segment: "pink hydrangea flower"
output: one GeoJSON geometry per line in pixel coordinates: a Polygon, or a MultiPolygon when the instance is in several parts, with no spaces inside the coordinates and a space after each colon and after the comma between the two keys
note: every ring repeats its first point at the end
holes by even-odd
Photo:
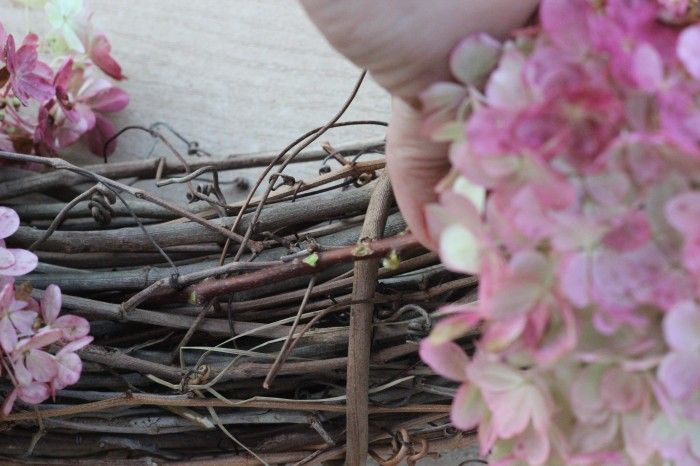
{"type": "MultiPolygon", "coordinates": [[[[101,155],[104,145],[117,131],[114,125],[104,114],[122,111],[129,103],[128,93],[112,85],[109,81],[89,76],[82,69],[74,68],[72,60],[68,59],[57,72],[54,82],[57,99],[48,103],[41,108],[35,139],[55,151],[71,145],[84,135],[92,152],[101,155]]],[[[107,149],[107,154],[112,154],[117,144],[111,143],[107,149]]]]}
{"type": "Polygon", "coordinates": [[[45,290],[39,302],[32,300],[25,301],[17,299],[13,283],[7,283],[0,292],[0,357],[14,387],[6,396],[2,406],[2,413],[8,415],[17,399],[30,404],[40,403],[59,390],[77,382],[81,373],[82,365],[77,352],[92,341],[92,337],[88,336],[89,324],[85,319],[72,315],[58,316],[61,305],[61,293],[57,286],[51,285],[45,290]]]}
{"type": "Polygon", "coordinates": [[[54,92],[51,82],[52,73],[48,67],[38,60],[37,44],[26,43],[16,50],[13,35],[8,35],[5,45],[5,54],[6,68],[9,75],[9,84],[14,94],[23,104],[27,105],[30,98],[43,102],[51,98],[54,92]]]}
{"type": "Polygon", "coordinates": [[[439,204],[427,208],[428,223],[444,264],[453,271],[479,274],[478,302],[451,307],[420,347],[420,356],[437,374],[459,385],[450,414],[454,425],[465,430],[478,427],[482,450],[498,465],[595,465],[700,464],[700,223],[700,23],[685,23],[689,2],[642,0],[541,0],[538,32],[519,35],[499,47],[484,38],[470,37],[452,57],[479,51],[498,61],[483,68],[477,59],[472,79],[460,68],[452,68],[457,84],[437,83],[425,94],[426,124],[436,140],[449,140],[453,171],[439,187],[439,204]],[[473,356],[468,356],[457,341],[479,326],[481,333],[473,356]],[[475,203],[472,194],[480,190],[485,199],[475,203]]]}
{"type": "MultiPolygon", "coordinates": [[[[125,79],[122,69],[112,54],[111,45],[104,33],[94,30],[90,23],[92,15],[81,1],[70,2],[49,2],[45,11],[54,31],[45,39],[33,33],[26,35],[21,44],[16,44],[14,36],[6,32],[4,26],[0,24],[0,83],[0,98],[3,110],[0,122],[0,149],[38,155],[55,155],[61,150],[83,139],[95,154],[102,156],[104,151],[109,155],[115,150],[116,141],[105,148],[105,143],[117,132],[108,115],[123,110],[128,103],[128,96],[124,91],[113,86],[104,76],[117,80],[125,79]],[[55,71],[42,60],[59,66],[55,71]],[[29,105],[32,100],[39,104],[29,105]]],[[[37,164],[24,164],[22,168],[36,170],[40,168],[37,164]]]]}

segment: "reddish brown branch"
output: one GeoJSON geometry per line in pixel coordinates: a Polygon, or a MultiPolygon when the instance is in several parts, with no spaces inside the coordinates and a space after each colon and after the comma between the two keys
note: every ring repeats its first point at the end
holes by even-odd
{"type": "Polygon", "coordinates": [[[318,253],[318,258],[314,266],[310,265],[299,259],[255,272],[223,279],[215,279],[185,288],[185,292],[190,302],[194,304],[201,304],[215,297],[242,290],[249,289],[285,279],[313,274],[338,264],[355,260],[365,260],[383,257],[395,249],[399,254],[421,246],[412,234],[407,234],[374,241],[368,241],[360,245],[348,247],[331,251],[318,253]]]}

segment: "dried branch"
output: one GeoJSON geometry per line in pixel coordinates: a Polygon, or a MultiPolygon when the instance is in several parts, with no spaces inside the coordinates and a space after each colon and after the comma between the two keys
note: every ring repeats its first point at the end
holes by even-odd
{"type": "Polygon", "coordinates": [[[355,260],[366,260],[380,258],[392,251],[400,253],[419,248],[419,244],[411,233],[382,240],[367,242],[360,245],[331,251],[318,253],[318,259],[311,265],[299,259],[255,272],[230,278],[206,281],[202,283],[188,287],[184,291],[190,302],[200,304],[216,297],[237,291],[260,286],[273,281],[283,280],[287,278],[313,274],[339,263],[347,262],[355,260]]]}
{"type": "MultiPolygon", "coordinates": [[[[113,408],[131,406],[174,406],[194,408],[204,408],[208,407],[221,408],[243,408],[280,409],[292,411],[310,411],[344,413],[345,405],[322,402],[272,399],[268,400],[255,398],[248,400],[197,399],[187,395],[160,395],[136,393],[126,393],[126,394],[103,400],[57,408],[53,408],[47,405],[40,411],[43,419],[71,416],[78,414],[106,411],[113,408]]],[[[406,405],[397,407],[381,406],[374,406],[369,408],[370,414],[427,413],[449,413],[450,408],[449,404],[420,404],[418,405],[406,405]]],[[[0,425],[13,422],[31,420],[35,419],[34,411],[13,413],[0,419],[0,425]]]]}
{"type": "MultiPolygon", "coordinates": [[[[217,233],[230,240],[241,242],[242,238],[237,234],[200,216],[159,197],[145,190],[118,182],[92,172],[84,168],[78,167],[62,159],[56,158],[48,158],[0,151],[0,159],[4,159],[17,162],[35,163],[61,170],[67,170],[71,172],[79,174],[86,178],[99,182],[114,189],[128,193],[137,198],[147,200],[158,206],[169,209],[178,215],[186,218],[212,231],[217,233]]],[[[253,244],[253,250],[259,249],[259,246],[253,244]]]]}
{"type": "MultiPolygon", "coordinates": [[[[361,466],[366,464],[368,443],[368,395],[370,356],[374,304],[370,302],[360,302],[373,299],[375,293],[379,264],[377,259],[356,261],[354,267],[354,282],[352,300],[359,303],[351,307],[348,354],[347,379],[346,387],[348,400],[346,447],[347,451],[346,463],[352,466],[361,466]]],[[[382,236],[393,197],[388,173],[384,173],[377,184],[370,201],[362,230],[362,239],[375,240],[382,236]]]]}
{"type": "MultiPolygon", "coordinates": [[[[163,162],[162,175],[178,174],[183,172],[183,168],[180,163],[158,158],[153,159],[104,164],[90,165],[82,168],[87,171],[106,178],[117,179],[136,177],[141,178],[155,178],[159,165],[163,162]]],[[[76,185],[85,181],[84,177],[76,173],[66,173],[59,170],[47,173],[25,177],[0,183],[0,199],[6,199],[37,192],[46,191],[52,189],[76,185]]],[[[196,170],[205,166],[213,166],[219,170],[233,170],[267,166],[276,158],[277,154],[262,153],[233,155],[223,158],[215,159],[195,160],[189,163],[191,170],[196,170]]],[[[338,146],[338,150],[344,155],[351,156],[356,154],[383,150],[384,144],[384,138],[378,138],[362,142],[338,146]]],[[[328,155],[322,150],[311,150],[299,154],[295,161],[297,163],[321,160],[328,155]]],[[[4,154],[12,153],[0,153],[0,159],[18,160],[4,154]]],[[[356,122],[347,122],[351,124],[356,122]]]]}
{"type": "MultiPolygon", "coordinates": [[[[344,192],[323,194],[311,198],[304,198],[293,203],[277,204],[266,209],[256,224],[256,229],[260,231],[270,230],[313,222],[314,223],[364,212],[369,201],[371,186],[344,192]]],[[[41,245],[40,250],[73,253],[100,252],[151,252],[155,250],[152,244],[139,228],[123,228],[118,230],[73,232],[65,231],[57,231],[41,245]]],[[[194,222],[163,223],[147,227],[149,234],[163,248],[177,246],[217,242],[223,239],[218,233],[218,229],[230,227],[233,220],[230,216],[225,218],[207,221],[216,227],[217,231],[194,222]]],[[[21,226],[11,238],[11,244],[21,247],[28,246],[41,237],[44,233],[33,228],[21,226]]],[[[248,226],[253,218],[252,213],[244,216],[241,225],[248,226]]]]}
{"type": "MultiPolygon", "coordinates": [[[[417,341],[427,333],[440,302],[474,299],[475,277],[459,278],[438,265],[437,254],[426,253],[405,230],[405,223],[386,196],[391,191],[382,172],[385,160],[351,158],[381,148],[383,141],[339,147],[324,144],[323,151],[301,151],[329,127],[377,122],[334,123],[338,115],[326,125],[305,133],[280,153],[231,159],[182,157],[166,139],[177,160],[154,159],[81,168],[52,159],[39,160],[57,169],[42,174],[22,173],[22,181],[0,175],[0,199],[36,192],[43,203],[15,205],[25,223],[9,243],[25,247],[37,241],[38,269],[27,277],[39,293],[50,282],[81,296],[64,295],[64,310],[89,318],[94,343],[82,350],[82,378],[68,390],[58,391],[56,402],[0,419],[0,427],[9,429],[0,444],[8,464],[32,461],[21,455],[32,447],[39,464],[98,464],[109,454],[109,464],[143,464],[142,459],[208,464],[230,460],[237,464],[283,461],[315,465],[328,458],[344,458],[348,436],[347,464],[360,464],[369,447],[378,458],[416,461],[441,442],[461,444],[448,425],[449,402],[457,387],[436,377],[417,358],[417,341]],[[217,183],[227,169],[257,164],[268,168],[257,182],[271,181],[260,194],[252,190],[245,202],[227,203],[217,183]],[[189,188],[191,205],[157,202],[116,178],[148,178],[158,187],[171,183],[206,183],[189,188]],[[102,183],[125,204],[110,204],[110,228],[95,228],[86,200],[91,189],[84,182],[102,183]],[[306,158],[323,159],[319,176],[298,180],[283,174],[287,165],[306,158]],[[220,266],[222,247],[233,231],[250,252],[239,247],[234,260],[220,266]],[[402,256],[397,268],[378,268],[377,261],[395,249],[402,256]],[[406,428],[406,449],[392,448],[392,437],[406,428]],[[78,445],[61,432],[76,432],[84,440],[78,445]],[[273,398],[256,397],[265,381],[273,398]],[[378,175],[383,179],[353,189],[378,175]],[[119,193],[137,195],[126,203],[119,193]],[[48,189],[82,185],[59,192],[48,189]]],[[[24,156],[0,152],[0,159],[29,160],[24,156]]]]}

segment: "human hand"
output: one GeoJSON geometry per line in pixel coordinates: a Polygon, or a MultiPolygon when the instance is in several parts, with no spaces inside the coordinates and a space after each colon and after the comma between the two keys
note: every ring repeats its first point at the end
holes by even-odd
{"type": "Polygon", "coordinates": [[[424,213],[424,206],[436,200],[435,185],[448,173],[447,145],[435,143],[422,137],[420,133],[421,118],[417,95],[435,81],[449,80],[448,60],[450,53],[460,39],[473,32],[485,32],[497,37],[502,37],[523,24],[533,12],[539,0],[379,0],[300,0],[313,21],[334,47],[358,66],[368,70],[376,81],[393,95],[392,112],[387,138],[387,158],[388,168],[397,202],[410,228],[424,245],[436,249],[428,233],[424,213]]]}

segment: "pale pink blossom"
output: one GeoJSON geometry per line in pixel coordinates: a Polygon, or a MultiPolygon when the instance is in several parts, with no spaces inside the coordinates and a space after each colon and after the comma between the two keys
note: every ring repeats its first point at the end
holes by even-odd
{"type": "Polygon", "coordinates": [[[38,302],[33,300],[25,301],[16,299],[14,283],[7,283],[0,292],[0,356],[11,373],[8,376],[14,387],[6,397],[2,405],[2,413],[8,415],[17,399],[29,404],[40,403],[59,390],[78,382],[82,368],[82,364],[77,352],[92,341],[92,337],[88,336],[89,324],[85,319],[71,315],[58,316],[61,305],[60,289],[54,285],[49,286],[38,302]]]}
{"type": "MultiPolygon", "coordinates": [[[[128,105],[128,94],[121,89],[114,86],[106,80],[89,76],[82,69],[74,68],[71,60],[67,60],[58,72],[54,84],[56,88],[57,101],[48,102],[40,111],[35,140],[39,141],[51,150],[56,151],[75,142],[84,135],[92,152],[101,155],[105,144],[117,131],[115,125],[104,115],[120,111],[128,105]]],[[[112,141],[106,149],[107,156],[114,152],[116,142],[112,141]]]]}
{"type": "Polygon", "coordinates": [[[644,0],[541,0],[539,29],[532,29],[503,44],[481,93],[465,91],[444,83],[434,89],[434,110],[459,107],[468,97],[471,113],[441,123],[443,129],[432,134],[439,141],[449,141],[453,172],[442,185],[438,204],[428,208],[429,225],[444,264],[453,271],[479,274],[478,302],[448,307],[419,352],[436,373],[458,385],[450,416],[455,427],[478,430],[483,453],[492,452],[492,465],[700,465],[700,202],[700,24],[686,22],[687,2],[644,0]],[[456,176],[486,193],[480,206],[464,197],[456,176]],[[459,341],[477,328],[481,330],[473,355],[467,356],[459,341]]]}
{"type": "Polygon", "coordinates": [[[20,225],[19,217],[13,209],[0,206],[0,276],[17,276],[27,274],[35,268],[38,262],[37,256],[31,252],[21,249],[6,247],[5,240],[16,232],[20,225]]]}

